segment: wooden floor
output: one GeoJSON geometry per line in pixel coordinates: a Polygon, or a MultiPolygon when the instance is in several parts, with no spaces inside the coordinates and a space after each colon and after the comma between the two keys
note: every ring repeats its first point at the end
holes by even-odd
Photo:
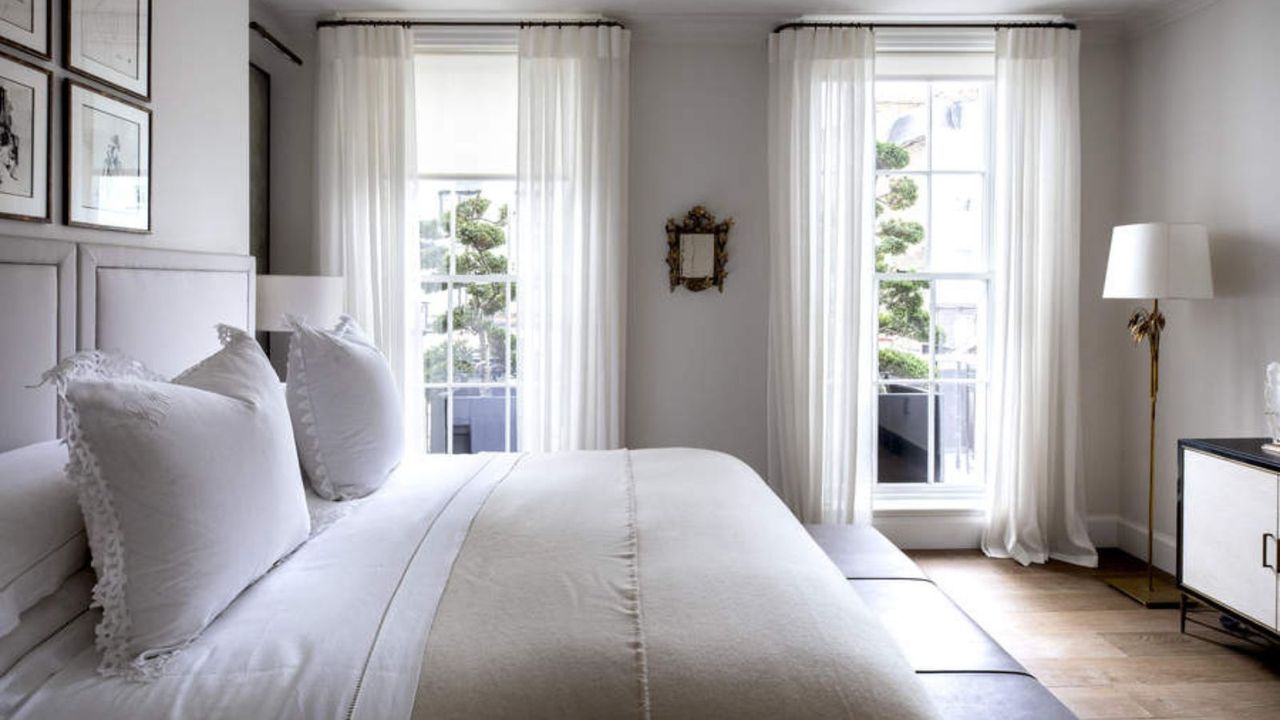
{"type": "MultiPolygon", "coordinates": [[[[1081,718],[1173,718],[1261,720],[1280,720],[1280,652],[1258,649],[1246,642],[1190,625],[1188,635],[1179,634],[1178,610],[1145,610],[1103,583],[1101,577],[1137,573],[1143,566],[1126,554],[1105,551],[1098,571],[1055,562],[1026,569],[1013,562],[989,559],[974,551],[913,551],[908,553],[953,599],[1081,718]]],[[[1211,624],[1219,622],[1218,614],[1206,612],[1195,615],[1211,624]]]]}

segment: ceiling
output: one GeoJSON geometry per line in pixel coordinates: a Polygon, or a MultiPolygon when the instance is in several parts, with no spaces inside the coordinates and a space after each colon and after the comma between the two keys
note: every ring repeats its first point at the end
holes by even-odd
{"type": "Polygon", "coordinates": [[[1206,4],[1207,0],[261,0],[278,13],[313,17],[341,11],[415,11],[442,14],[454,12],[468,14],[480,12],[507,13],[550,13],[597,12],[620,18],[654,15],[717,15],[787,17],[812,14],[1058,14],[1081,20],[1127,20],[1176,14],[1192,6],[1206,4]]]}

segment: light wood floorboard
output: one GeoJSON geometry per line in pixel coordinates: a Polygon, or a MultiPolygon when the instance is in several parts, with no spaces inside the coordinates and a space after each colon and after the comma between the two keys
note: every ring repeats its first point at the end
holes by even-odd
{"type": "MultiPolygon", "coordinates": [[[[1241,640],[1190,625],[1188,635],[1179,633],[1178,610],[1145,610],[1103,583],[1105,577],[1140,573],[1144,565],[1121,552],[1103,551],[1100,569],[1085,569],[1057,562],[1025,568],[1012,561],[990,559],[976,551],[912,551],[907,553],[976,621],[1083,719],[1176,718],[1180,720],[1277,720],[1280,716],[1280,650],[1261,650],[1241,640]]],[[[1199,618],[1215,623],[1218,615],[1204,612],[1199,618]]]]}

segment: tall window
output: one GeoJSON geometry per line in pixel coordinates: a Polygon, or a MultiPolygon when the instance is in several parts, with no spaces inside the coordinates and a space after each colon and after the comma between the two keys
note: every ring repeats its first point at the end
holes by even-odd
{"type": "Polygon", "coordinates": [[[427,441],[430,452],[462,453],[516,449],[515,346],[516,286],[511,254],[515,189],[517,118],[517,62],[514,48],[427,48],[418,54],[415,67],[419,181],[417,194],[421,258],[421,300],[427,416],[427,441]]]}
{"type": "Polygon", "coordinates": [[[977,441],[983,434],[990,288],[990,236],[992,83],[989,76],[962,76],[945,54],[881,63],[892,71],[878,75],[875,89],[877,150],[875,283],[878,300],[877,354],[878,474],[880,493],[949,488],[965,491],[983,483],[983,464],[977,441]]]}

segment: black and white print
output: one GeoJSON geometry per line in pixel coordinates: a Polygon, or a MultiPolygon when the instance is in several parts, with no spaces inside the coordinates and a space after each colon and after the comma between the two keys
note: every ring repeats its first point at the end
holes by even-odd
{"type": "Polygon", "coordinates": [[[46,221],[48,217],[48,150],[50,73],[9,56],[0,55],[0,215],[10,218],[46,221]]]}
{"type": "Polygon", "coordinates": [[[67,223],[142,232],[150,231],[150,110],[110,97],[78,83],[67,81],[67,223]]]}
{"type": "Polygon", "coordinates": [[[43,58],[49,58],[49,0],[0,0],[0,41],[33,53],[43,58]]]}
{"type": "Polygon", "coordinates": [[[68,0],[65,20],[67,45],[65,62],[68,68],[108,84],[118,89],[145,99],[149,94],[150,0],[68,0]]]}

